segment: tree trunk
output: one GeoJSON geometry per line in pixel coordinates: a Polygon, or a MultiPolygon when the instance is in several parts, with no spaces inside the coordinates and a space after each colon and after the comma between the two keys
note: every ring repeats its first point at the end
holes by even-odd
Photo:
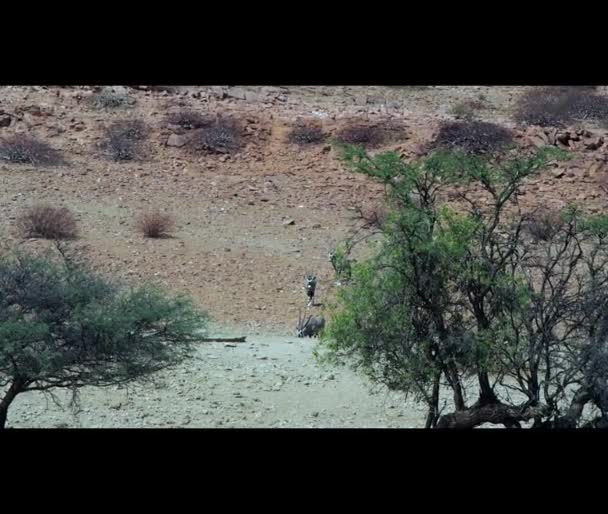
{"type": "Polygon", "coordinates": [[[506,405],[498,402],[493,404],[481,405],[477,404],[470,408],[462,411],[458,411],[442,416],[437,423],[437,428],[445,428],[470,429],[485,423],[500,424],[510,427],[518,427],[520,421],[526,421],[542,414],[544,411],[544,407],[530,407],[524,410],[520,407],[506,405]]]}
{"type": "Polygon", "coordinates": [[[465,410],[466,406],[465,404],[463,391],[462,386],[458,372],[454,364],[447,364],[446,367],[446,377],[448,378],[448,382],[453,391],[454,401],[455,406],[457,410],[465,410]]]}
{"type": "Polygon", "coordinates": [[[478,378],[480,389],[479,403],[483,405],[496,403],[498,400],[490,384],[488,373],[481,370],[478,374],[478,378]]]}
{"type": "Polygon", "coordinates": [[[10,405],[17,395],[22,391],[20,382],[14,381],[9,388],[4,397],[0,402],[0,429],[4,429],[6,424],[8,409],[10,405]]]}
{"type": "Polygon", "coordinates": [[[429,410],[425,424],[425,428],[435,428],[439,415],[439,405],[440,383],[441,373],[440,371],[435,374],[433,385],[431,400],[431,405],[429,406],[429,410]]]}
{"type": "Polygon", "coordinates": [[[555,428],[577,428],[577,424],[582,414],[585,405],[591,400],[591,396],[587,388],[582,388],[577,391],[572,400],[567,413],[563,416],[556,419],[552,425],[555,428]]]}

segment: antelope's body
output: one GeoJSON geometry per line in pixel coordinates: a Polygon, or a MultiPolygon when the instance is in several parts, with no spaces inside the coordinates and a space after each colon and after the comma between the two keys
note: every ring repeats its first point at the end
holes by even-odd
{"type": "Polygon", "coordinates": [[[303,320],[300,315],[297,328],[297,337],[317,337],[324,328],[325,326],[325,319],[322,317],[317,317],[309,316],[303,320]]]}

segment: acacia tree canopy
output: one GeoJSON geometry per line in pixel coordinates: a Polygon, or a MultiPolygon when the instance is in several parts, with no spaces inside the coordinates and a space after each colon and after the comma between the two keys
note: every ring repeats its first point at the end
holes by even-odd
{"type": "Polygon", "coordinates": [[[77,389],[84,386],[108,386],[144,380],[155,372],[181,362],[191,354],[191,342],[204,338],[207,315],[197,310],[189,298],[181,295],[171,297],[161,290],[149,285],[133,288],[120,287],[92,271],[83,263],[68,257],[61,263],[49,254],[41,256],[24,253],[13,253],[0,256],[0,387],[5,390],[0,402],[0,428],[4,427],[9,406],[18,394],[27,391],[47,391],[58,388],[77,389]]]}
{"type": "Polygon", "coordinates": [[[332,318],[315,352],[321,361],[350,365],[376,382],[406,393],[428,406],[426,427],[471,428],[488,422],[516,428],[523,423],[555,427],[604,426],[608,421],[608,217],[589,216],[573,206],[542,222],[551,225],[542,238],[534,237],[535,213],[522,213],[516,197],[525,179],[543,169],[553,159],[564,159],[566,154],[551,147],[523,157],[485,157],[438,153],[409,165],[392,152],[371,156],[359,148],[346,148],[343,159],[355,171],[384,183],[389,211],[379,229],[382,240],[372,259],[353,265],[351,282],[340,290],[332,318]],[[445,186],[467,185],[483,194],[460,193],[460,207],[454,210],[441,200],[445,186]],[[445,391],[450,391],[451,412],[445,410],[445,391]]]}

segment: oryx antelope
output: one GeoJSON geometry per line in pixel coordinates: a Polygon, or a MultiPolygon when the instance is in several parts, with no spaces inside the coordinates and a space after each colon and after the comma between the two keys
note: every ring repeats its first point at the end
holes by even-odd
{"type": "Polygon", "coordinates": [[[309,299],[307,306],[308,307],[313,305],[314,298],[317,282],[316,276],[308,273],[305,276],[305,287],[307,295],[309,299]]]}
{"type": "Polygon", "coordinates": [[[322,317],[317,317],[309,316],[306,318],[302,318],[299,312],[299,317],[297,329],[297,337],[314,337],[318,336],[325,326],[325,319],[322,317]]]}

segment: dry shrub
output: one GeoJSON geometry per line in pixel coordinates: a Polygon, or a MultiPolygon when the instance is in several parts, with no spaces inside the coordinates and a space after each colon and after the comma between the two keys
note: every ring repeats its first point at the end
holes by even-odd
{"type": "Polygon", "coordinates": [[[46,204],[41,204],[30,207],[17,219],[17,225],[19,233],[22,237],[29,238],[60,239],[71,239],[77,237],[78,232],[76,219],[69,209],[62,207],[56,207],[46,204]]]}
{"type": "Polygon", "coordinates": [[[166,123],[170,125],[175,125],[182,129],[189,130],[199,129],[213,124],[213,120],[210,116],[189,110],[188,110],[178,112],[169,114],[166,118],[166,123]]]}
{"type": "Polygon", "coordinates": [[[473,120],[475,117],[478,111],[486,109],[486,104],[481,100],[466,100],[468,101],[463,101],[456,104],[450,109],[450,113],[457,118],[468,120],[473,120]]]}
{"type": "Polygon", "coordinates": [[[0,142],[0,159],[8,161],[12,163],[48,166],[53,166],[65,164],[64,160],[60,152],[54,149],[47,144],[27,135],[16,135],[0,142]]]}
{"type": "Polygon", "coordinates": [[[241,148],[241,129],[239,125],[235,120],[219,118],[209,125],[194,131],[188,142],[188,148],[195,153],[214,154],[228,154],[236,152],[241,148]]]}
{"type": "Polygon", "coordinates": [[[143,157],[142,143],[147,139],[149,131],[147,127],[142,120],[123,120],[114,122],[106,131],[106,135],[107,139],[104,145],[104,147],[115,161],[124,161],[137,160],[143,157]]]}
{"type": "Polygon", "coordinates": [[[134,103],[130,96],[124,93],[115,92],[110,88],[103,88],[102,90],[92,95],[90,100],[93,107],[97,109],[116,109],[129,106],[134,103]]]}
{"type": "Polygon", "coordinates": [[[525,224],[525,228],[534,241],[550,241],[559,230],[563,223],[558,211],[545,209],[540,209],[529,216],[525,224]]]}
{"type": "Polygon", "coordinates": [[[336,137],[337,141],[344,144],[365,146],[366,147],[372,147],[381,144],[384,140],[384,133],[376,128],[368,125],[356,124],[358,125],[350,125],[345,127],[337,133],[336,137]]]}
{"type": "Polygon", "coordinates": [[[365,223],[365,227],[373,229],[381,229],[385,222],[387,213],[385,207],[381,206],[374,206],[364,211],[361,212],[361,217],[365,223]]]}
{"type": "Polygon", "coordinates": [[[302,124],[293,127],[287,135],[287,141],[292,144],[305,145],[319,144],[325,141],[326,136],[321,126],[312,124],[302,124]]]}
{"type": "Polygon", "coordinates": [[[501,150],[513,142],[513,134],[507,129],[499,125],[491,123],[479,121],[459,121],[443,123],[437,136],[431,144],[431,149],[441,149],[462,151],[466,153],[475,154],[492,153],[501,150]]]}
{"type": "Polygon", "coordinates": [[[165,92],[169,94],[175,94],[179,92],[179,88],[177,86],[163,85],[152,85],[148,86],[149,91],[160,92],[165,92]]]}
{"type": "Polygon", "coordinates": [[[155,210],[150,212],[144,213],[138,216],[136,223],[138,230],[143,233],[144,237],[153,238],[162,238],[169,237],[175,226],[174,218],[170,214],[164,213],[158,210],[155,210]]]}
{"type": "Polygon", "coordinates": [[[524,93],[520,98],[516,106],[514,114],[514,120],[523,124],[547,127],[563,127],[577,120],[594,120],[605,123],[608,119],[608,97],[598,94],[592,86],[567,86],[563,87],[549,87],[535,88],[524,93]]]}

